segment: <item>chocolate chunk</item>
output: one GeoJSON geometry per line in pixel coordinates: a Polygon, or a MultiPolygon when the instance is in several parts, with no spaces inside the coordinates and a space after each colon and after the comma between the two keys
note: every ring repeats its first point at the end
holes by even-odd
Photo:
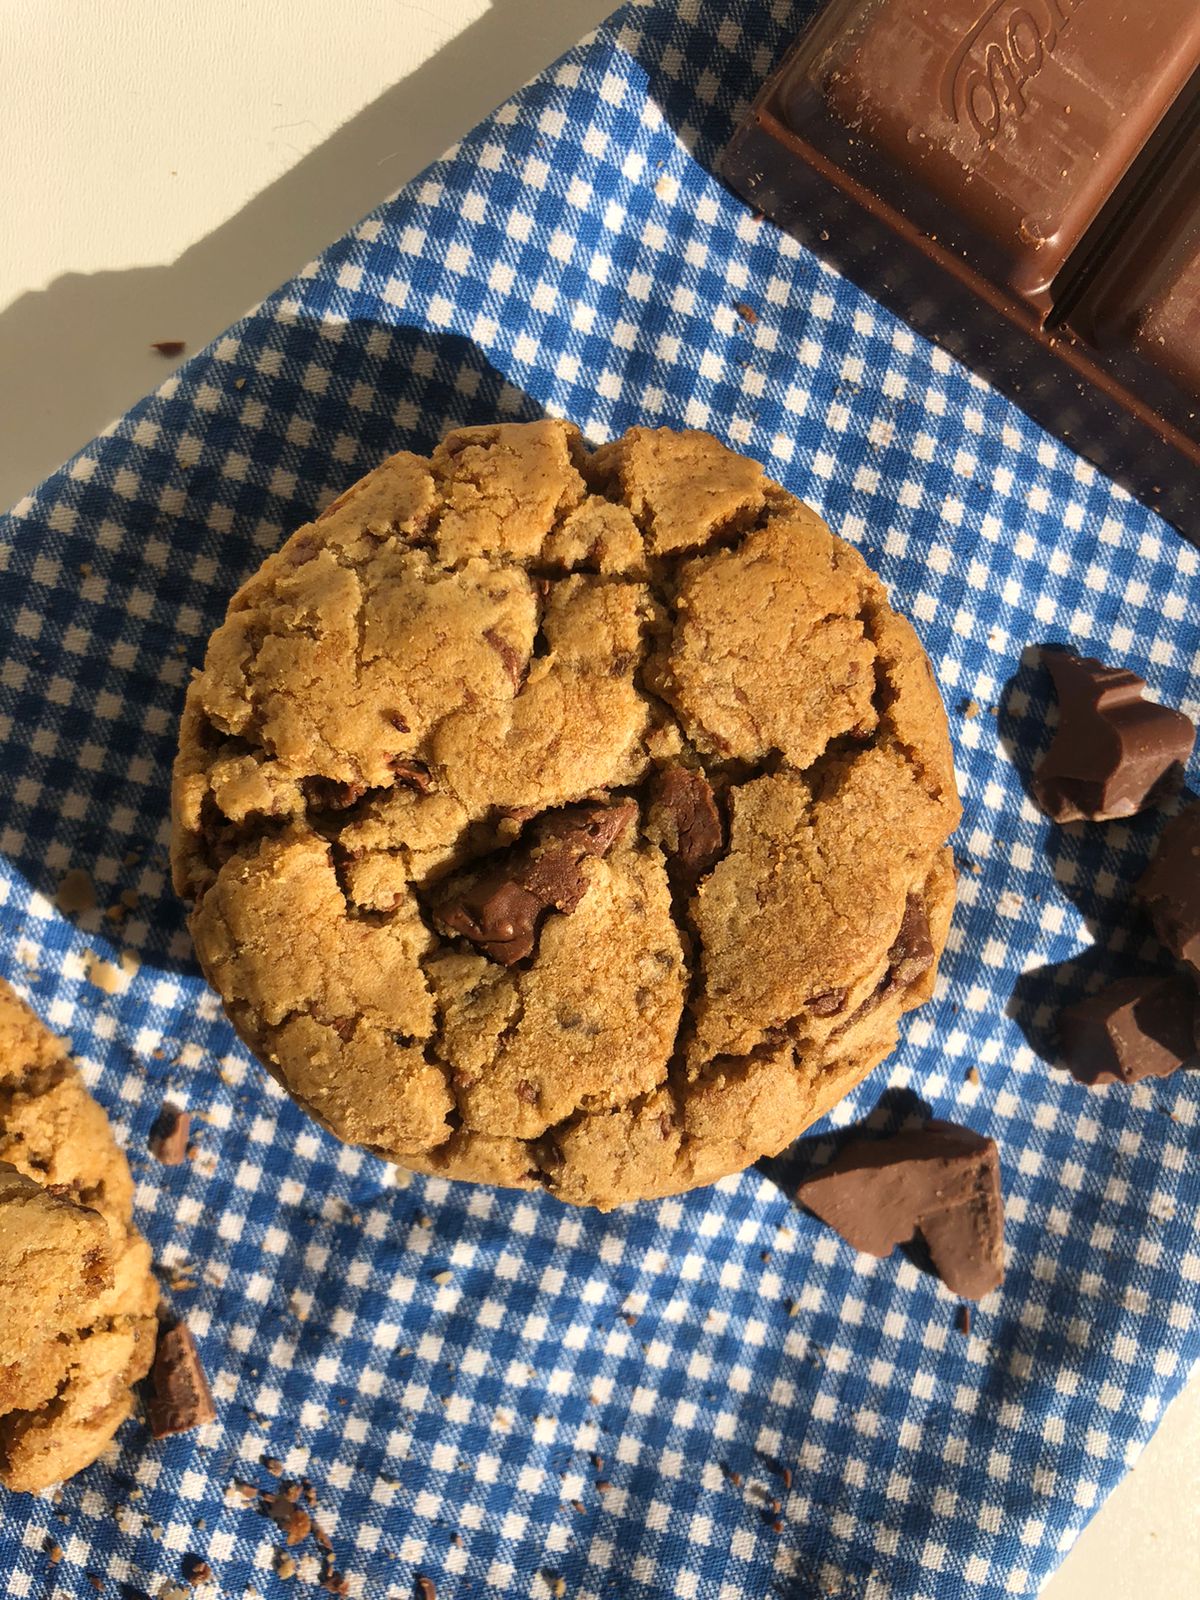
{"type": "Polygon", "coordinates": [[[216,1414],[209,1388],[192,1335],[182,1322],[160,1328],[155,1358],[150,1376],[151,1391],[147,1409],[151,1432],[156,1439],[187,1431],[215,1419],[216,1414]]]}
{"type": "Polygon", "coordinates": [[[1197,1000],[1195,990],[1187,980],[1173,976],[1128,977],[1065,1009],[1059,1019],[1059,1038],[1063,1056],[1072,1075],[1084,1084],[1133,1083],[1147,1077],[1166,1077],[1196,1055],[1197,1000]]]}
{"type": "Polygon", "coordinates": [[[1200,973],[1200,802],[1186,808],[1166,826],[1158,842],[1151,864],[1139,883],[1137,893],[1146,906],[1159,939],[1176,957],[1200,973]]]}
{"type": "Polygon", "coordinates": [[[889,968],[886,981],[888,993],[898,987],[908,987],[925,974],[933,964],[935,957],[925,905],[921,896],[910,892],[907,897],[899,932],[888,953],[889,968]]]}
{"type": "Polygon", "coordinates": [[[857,1249],[882,1257],[920,1232],[939,1276],[951,1291],[966,1299],[978,1299],[999,1285],[1003,1276],[1003,1213],[996,1143],[964,1127],[933,1120],[920,1129],[880,1139],[855,1138],[828,1167],[800,1186],[795,1197],[857,1249]]]}
{"type": "Polygon", "coordinates": [[[427,793],[431,786],[431,777],[428,767],[422,762],[397,756],[388,763],[395,775],[397,783],[412,788],[421,794],[427,793]]]}
{"type": "Polygon", "coordinates": [[[814,1016],[825,1017],[839,1014],[845,1007],[849,992],[844,988],[837,988],[814,995],[809,1002],[809,1010],[814,1016]]]}
{"type": "Polygon", "coordinates": [[[1034,776],[1033,789],[1038,804],[1054,821],[1105,820],[1134,815],[1177,787],[1195,739],[1195,726],[1182,712],[1142,699],[1146,681],[1126,669],[1108,667],[1093,658],[1080,658],[1065,649],[1046,650],[1044,658],[1055,684],[1059,705],[1059,725],[1052,744],[1034,776]]]}
{"type": "Polygon", "coordinates": [[[504,965],[511,965],[533,953],[541,917],[548,911],[571,913],[582,898],[587,881],[581,866],[588,857],[604,857],[637,814],[636,802],[625,800],[613,805],[578,805],[545,815],[518,843],[492,856],[490,866],[471,882],[456,888],[434,911],[435,919],[447,932],[465,937],[485,954],[504,965]]]}
{"type": "Polygon", "coordinates": [[[703,773],[680,766],[669,766],[657,770],[649,783],[650,820],[667,855],[669,871],[679,884],[690,889],[712,866],[719,857],[724,845],[724,834],[721,817],[710,783],[703,773]]]}
{"type": "Polygon", "coordinates": [[[150,1153],[163,1165],[179,1165],[186,1159],[190,1128],[190,1114],[169,1102],[164,1102],[151,1128],[148,1141],[150,1153]]]}
{"type": "Polygon", "coordinates": [[[313,776],[302,780],[301,787],[307,802],[317,810],[326,811],[343,811],[354,805],[367,791],[367,784],[359,780],[352,782],[344,782],[320,776],[313,776]]]}

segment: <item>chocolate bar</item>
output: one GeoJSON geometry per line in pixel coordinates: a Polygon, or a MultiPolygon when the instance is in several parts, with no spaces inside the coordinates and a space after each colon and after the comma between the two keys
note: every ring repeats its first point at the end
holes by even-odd
{"type": "Polygon", "coordinates": [[[925,333],[980,370],[1038,420],[1200,541],[1200,7],[1195,0],[1156,0],[1144,11],[1121,0],[839,0],[831,0],[769,79],[720,160],[729,184],[925,333]]]}

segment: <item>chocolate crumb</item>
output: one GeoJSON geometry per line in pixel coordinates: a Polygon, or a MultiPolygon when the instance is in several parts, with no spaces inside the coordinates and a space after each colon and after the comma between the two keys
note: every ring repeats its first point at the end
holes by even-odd
{"type": "Polygon", "coordinates": [[[436,1586],[433,1580],[424,1576],[417,1576],[416,1581],[416,1594],[419,1600],[437,1600],[436,1586]]]}
{"type": "Polygon", "coordinates": [[[755,324],[759,321],[758,313],[749,304],[740,301],[733,304],[733,309],[744,321],[751,325],[755,324]]]}
{"type": "Polygon", "coordinates": [[[284,1469],[283,1462],[276,1457],[265,1455],[261,1457],[261,1463],[265,1470],[275,1476],[281,1475],[284,1469]]]}
{"type": "Polygon", "coordinates": [[[185,1580],[195,1588],[212,1580],[212,1569],[206,1561],[191,1552],[183,1556],[181,1563],[181,1570],[185,1580]]]}
{"type": "Polygon", "coordinates": [[[60,1546],[56,1543],[50,1543],[45,1552],[51,1565],[56,1565],[60,1563],[63,1557],[63,1552],[60,1546]]]}
{"type": "Polygon", "coordinates": [[[959,1306],[956,1315],[956,1328],[965,1337],[970,1336],[972,1315],[970,1305],[964,1304],[959,1306]]]}
{"type": "Polygon", "coordinates": [[[179,356],[186,350],[186,342],[179,340],[164,340],[151,342],[150,348],[165,358],[174,358],[179,356]]]}
{"type": "Polygon", "coordinates": [[[773,1533],[782,1534],[784,1530],[784,1524],[782,1520],[778,1518],[773,1520],[771,1525],[773,1533]]]}
{"type": "Polygon", "coordinates": [[[150,1396],[147,1407],[148,1419],[153,1437],[160,1438],[190,1430],[214,1420],[216,1413],[211,1394],[192,1335],[183,1322],[160,1327],[156,1352],[150,1376],[150,1396]]]}
{"type": "Polygon", "coordinates": [[[151,1128],[148,1141],[150,1153],[162,1164],[172,1166],[182,1164],[185,1159],[190,1135],[190,1114],[167,1100],[162,1105],[151,1128]]]}
{"type": "Polygon", "coordinates": [[[611,1490],[612,1485],[609,1480],[601,1478],[596,1480],[595,1487],[598,1492],[602,1494],[606,1493],[611,1490]]]}

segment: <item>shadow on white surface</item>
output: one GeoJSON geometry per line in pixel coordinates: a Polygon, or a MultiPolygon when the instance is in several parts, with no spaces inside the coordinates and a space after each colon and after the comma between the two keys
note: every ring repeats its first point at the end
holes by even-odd
{"type": "Polygon", "coordinates": [[[196,351],[433,160],[488,113],[615,9],[617,0],[493,0],[489,10],[406,78],[395,84],[222,225],[170,264],[95,274],[64,274],[44,290],[25,294],[0,314],[0,509],[10,505],[164,377],[173,364],[149,348],[156,341],[183,340],[189,354],[196,351]]]}

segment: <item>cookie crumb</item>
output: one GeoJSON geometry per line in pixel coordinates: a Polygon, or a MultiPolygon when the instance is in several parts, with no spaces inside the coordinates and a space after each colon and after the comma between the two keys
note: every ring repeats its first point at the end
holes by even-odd
{"type": "Polygon", "coordinates": [[[977,1067],[973,1065],[967,1071],[965,1075],[965,1081],[975,1086],[979,1086],[981,1082],[981,1078],[977,1067]]]}
{"type": "Polygon", "coordinates": [[[982,709],[980,705],[975,699],[971,698],[966,701],[962,708],[962,714],[966,720],[972,720],[978,717],[982,709]]]}
{"type": "Polygon", "coordinates": [[[758,313],[749,304],[740,301],[733,304],[733,308],[739,317],[748,324],[753,325],[759,321],[758,313]]]}
{"type": "Polygon", "coordinates": [[[198,1587],[211,1581],[213,1577],[212,1570],[207,1561],[192,1553],[186,1553],[181,1560],[181,1569],[184,1577],[188,1583],[194,1587],[198,1587]]]}

